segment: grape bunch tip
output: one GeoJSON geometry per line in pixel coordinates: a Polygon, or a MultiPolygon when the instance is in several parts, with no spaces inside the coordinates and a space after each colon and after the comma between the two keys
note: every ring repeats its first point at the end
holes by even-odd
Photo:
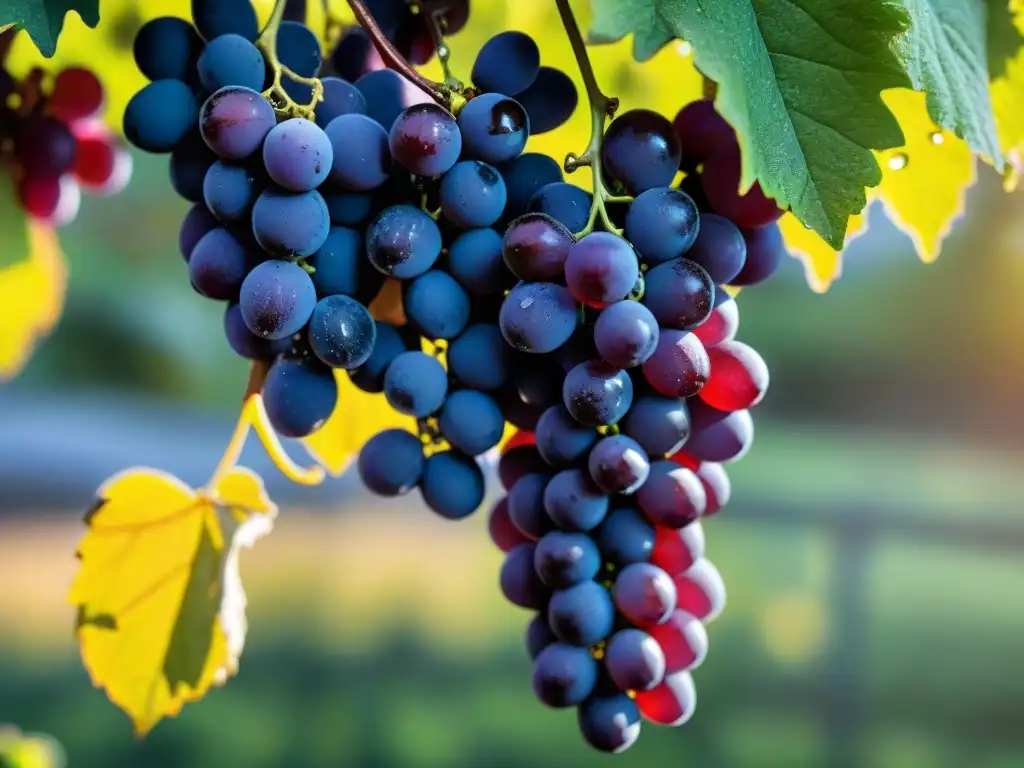
{"type": "MultiPolygon", "coordinates": [[[[516,429],[496,467],[506,494],[490,509],[489,535],[506,556],[498,581],[508,602],[535,613],[526,633],[536,697],[548,707],[576,707],[581,736],[598,751],[623,752],[638,739],[642,722],[679,726],[694,714],[694,673],[709,649],[706,627],[725,607],[725,585],[705,554],[703,521],[727,505],[731,491],[725,465],[744,456],[754,439],[751,412],[768,390],[768,369],[756,350],[736,339],[740,314],[725,286],[753,285],[770,277],[783,253],[776,205],[756,187],[739,196],[738,143],[709,100],[685,106],[673,121],[650,110],[630,110],[613,118],[600,140],[601,199],[566,181],[559,162],[526,150],[529,137],[564,124],[579,102],[572,78],[543,64],[537,44],[522,32],[502,32],[486,42],[472,65],[472,98],[455,114],[387,68],[361,27],[343,31],[325,59],[314,35],[297,21],[279,24],[274,46],[260,45],[248,2],[193,0],[193,24],[166,16],[146,23],[136,37],[135,60],[151,82],[132,98],[125,113],[125,135],[141,150],[170,154],[170,174],[177,193],[194,204],[182,224],[179,244],[195,291],[225,304],[224,330],[233,352],[268,368],[260,390],[270,423],[279,435],[302,439],[323,426],[337,403],[336,370],[417,423],[417,432],[389,428],[368,439],[355,469],[369,491],[396,498],[418,489],[427,507],[444,519],[464,520],[485,502],[483,457],[500,445],[507,424],[516,429]],[[400,283],[405,326],[374,319],[367,308],[387,281],[400,283]],[[298,118],[263,96],[280,70],[282,91],[311,112],[298,118]],[[599,201],[612,227],[593,216],[599,201]]],[[[365,2],[390,46],[413,65],[433,55],[438,28],[451,35],[466,23],[469,2],[421,3],[417,11],[401,0],[365,2]]]]}

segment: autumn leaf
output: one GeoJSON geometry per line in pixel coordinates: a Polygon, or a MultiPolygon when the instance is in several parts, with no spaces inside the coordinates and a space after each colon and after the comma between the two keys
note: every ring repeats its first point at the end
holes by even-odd
{"type": "MultiPolygon", "coordinates": [[[[842,252],[836,250],[814,231],[806,227],[792,213],[787,213],[778,221],[788,252],[803,264],[807,281],[812,290],[819,293],[827,291],[831,284],[842,275],[842,252]]],[[[865,214],[858,214],[850,217],[846,238],[847,244],[866,229],[867,224],[865,214]]]]}
{"type": "Polygon", "coordinates": [[[137,734],[144,735],[164,717],[177,715],[185,703],[201,699],[212,686],[222,684],[236,671],[246,634],[245,597],[238,570],[238,552],[270,531],[278,509],[266,495],[261,479],[248,469],[237,467],[228,470],[211,490],[196,492],[175,478],[155,470],[140,468],[125,471],[108,480],[98,492],[98,501],[86,516],[87,531],[77,551],[81,563],[68,599],[77,609],[76,631],[83,660],[93,681],[131,718],[137,734]]]}
{"type": "MultiPolygon", "coordinates": [[[[56,232],[33,219],[26,219],[28,255],[0,269],[0,382],[9,380],[19,373],[29,358],[38,340],[52,331],[61,317],[67,281],[67,269],[56,232]]],[[[0,241],[9,240],[8,236],[0,235],[0,241]]]]}

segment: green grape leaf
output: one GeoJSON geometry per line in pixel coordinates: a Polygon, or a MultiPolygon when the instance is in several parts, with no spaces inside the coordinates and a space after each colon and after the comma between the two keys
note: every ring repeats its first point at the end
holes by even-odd
{"type": "Polygon", "coordinates": [[[14,24],[26,31],[42,54],[47,57],[54,56],[58,38],[62,30],[65,16],[69,11],[76,11],[88,27],[95,27],[99,21],[99,0],[10,0],[0,5],[0,26],[14,24]]]}
{"type": "Polygon", "coordinates": [[[595,41],[613,41],[633,32],[636,58],[647,59],[672,38],[683,38],[693,46],[696,67],[719,85],[716,107],[738,131],[743,152],[743,190],[757,180],[765,191],[838,250],[843,244],[849,217],[861,211],[866,203],[865,189],[881,182],[881,172],[871,150],[903,145],[903,136],[899,125],[880,97],[883,90],[907,85],[909,81],[894,51],[896,38],[905,33],[909,19],[902,5],[891,0],[715,0],[593,0],[594,16],[591,38],[595,41]]]}
{"type": "Polygon", "coordinates": [[[1007,0],[989,0],[988,5],[987,45],[988,51],[988,67],[990,80],[1003,76],[1006,72],[1008,61],[1013,59],[1024,44],[1024,38],[1014,21],[1014,14],[1007,0]]]}
{"type": "MultiPolygon", "coordinates": [[[[990,6],[989,0],[904,0],[911,19],[911,26],[896,39],[895,50],[910,77],[914,90],[926,91],[929,114],[939,126],[966,140],[969,145],[989,158],[997,169],[1002,169],[1004,161],[997,137],[989,89],[989,38],[994,32],[989,26],[990,6]]],[[[1008,23],[1010,14],[1006,9],[1003,13],[1008,23]]],[[[992,10],[993,17],[1000,13],[992,10]]]]}

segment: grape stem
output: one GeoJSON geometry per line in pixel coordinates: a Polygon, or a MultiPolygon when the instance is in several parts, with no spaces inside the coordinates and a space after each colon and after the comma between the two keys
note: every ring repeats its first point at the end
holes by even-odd
{"type": "Polygon", "coordinates": [[[386,36],[365,4],[364,0],[346,0],[360,25],[364,29],[388,68],[392,69],[429,95],[435,102],[456,112],[464,102],[464,98],[457,90],[453,90],[447,83],[441,84],[432,81],[419,74],[400,53],[386,36]]]}
{"type": "Polygon", "coordinates": [[[288,5],[288,0],[275,0],[274,8],[268,21],[256,42],[257,47],[261,50],[273,74],[271,85],[262,94],[280,114],[313,120],[315,105],[323,99],[323,86],[318,78],[301,76],[280,62],[277,54],[276,45],[278,32],[288,5]],[[298,83],[313,87],[311,101],[307,104],[301,105],[294,101],[283,88],[282,80],[285,76],[298,83]]]}
{"type": "Polygon", "coordinates": [[[464,89],[463,83],[453,75],[450,66],[450,49],[444,39],[444,17],[443,12],[425,5],[421,5],[420,10],[429,33],[444,76],[444,84],[449,91],[461,93],[464,89]]]}
{"type": "Polygon", "coordinates": [[[606,96],[599,87],[579,27],[568,0],[555,0],[564,27],[585,86],[592,117],[591,137],[586,150],[581,156],[571,152],[566,156],[564,167],[568,174],[585,165],[591,168],[593,184],[593,198],[587,223],[583,230],[575,234],[578,239],[593,232],[598,221],[604,229],[618,235],[622,235],[622,230],[616,227],[611,220],[606,207],[607,203],[628,202],[633,198],[611,196],[605,186],[601,166],[601,149],[606,119],[613,117],[619,105],[618,99],[606,96]]]}
{"type": "Polygon", "coordinates": [[[250,432],[254,431],[277,468],[291,481],[303,485],[316,485],[323,481],[325,474],[322,467],[318,465],[306,468],[298,466],[284,450],[271,425],[260,392],[270,367],[265,361],[256,361],[252,366],[240,415],[229,443],[204,488],[205,493],[216,498],[216,487],[225,474],[237,465],[250,432]]]}

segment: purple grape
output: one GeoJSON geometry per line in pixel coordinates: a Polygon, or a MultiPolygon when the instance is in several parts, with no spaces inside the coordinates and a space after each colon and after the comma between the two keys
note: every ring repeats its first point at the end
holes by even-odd
{"type": "Polygon", "coordinates": [[[557,220],[572,232],[579,232],[585,228],[589,218],[592,201],[592,195],[585,190],[572,184],[563,182],[554,182],[543,186],[531,197],[528,208],[532,212],[543,213],[557,220]]]}
{"type": "Polygon", "coordinates": [[[644,363],[655,351],[659,338],[659,326],[653,314],[641,303],[634,301],[622,301],[611,305],[602,311],[595,324],[593,336],[597,351],[602,359],[609,364],[621,368],[630,368],[644,363]]]}
{"type": "Polygon", "coordinates": [[[653,463],[647,480],[637,493],[637,501],[648,518],[657,525],[675,529],[682,529],[703,515],[707,507],[707,494],[701,481],[693,471],[670,460],[661,460],[653,463]]]}
{"type": "Polygon", "coordinates": [[[568,530],[588,531],[596,527],[604,518],[609,508],[609,496],[597,486],[586,472],[580,469],[566,469],[553,476],[545,487],[543,499],[544,508],[551,520],[559,527],[568,530]]]}
{"type": "Polygon", "coordinates": [[[311,256],[325,244],[330,231],[330,221],[326,203],[321,195],[315,190],[301,193],[291,193],[272,188],[263,191],[256,200],[252,212],[252,231],[259,245],[272,257],[279,258],[294,256],[311,256]]]}
{"type": "Polygon", "coordinates": [[[316,123],[300,118],[292,118],[277,125],[267,134],[263,147],[263,160],[267,173],[275,183],[292,192],[307,192],[319,187],[326,179],[332,167],[334,152],[332,144],[326,133],[316,123]]]}
{"type": "Polygon", "coordinates": [[[579,647],[587,647],[600,642],[610,635],[613,627],[615,611],[611,596],[606,588],[593,581],[585,581],[563,590],[557,590],[552,594],[548,607],[548,622],[553,632],[562,642],[579,647]]]}
{"type": "Polygon", "coordinates": [[[365,114],[367,110],[367,104],[364,96],[353,84],[342,78],[336,77],[322,77],[321,81],[323,88],[323,100],[315,106],[315,118],[316,124],[325,129],[334,118],[344,114],[365,114]]]}
{"type": "Polygon", "coordinates": [[[186,263],[190,260],[191,254],[199,240],[209,232],[222,226],[204,204],[198,203],[192,206],[183,220],[179,234],[179,249],[186,263]]]}
{"type": "Polygon", "coordinates": [[[605,232],[595,232],[585,236],[571,247],[564,266],[567,286],[577,300],[593,308],[601,309],[626,298],[637,281],[639,266],[635,252],[628,242],[619,236],[605,232]]]}
{"type": "Polygon", "coordinates": [[[563,643],[554,643],[544,648],[535,659],[532,684],[535,694],[540,701],[548,706],[556,708],[575,706],[583,702],[592,692],[596,684],[598,676],[598,666],[588,650],[563,643]]]}
{"type": "Polygon", "coordinates": [[[631,110],[616,117],[608,127],[602,144],[601,157],[604,169],[611,177],[621,183],[629,195],[637,196],[650,189],[669,186],[677,171],[681,155],[681,146],[670,121],[662,115],[649,110],[631,110]]]}
{"type": "Polygon", "coordinates": [[[725,462],[734,461],[743,457],[752,445],[754,434],[753,421],[748,410],[741,410],[728,413],[715,409],[699,400],[693,400],[690,404],[692,427],[692,433],[686,444],[686,452],[704,461],[725,462]]]}
{"type": "Polygon", "coordinates": [[[440,231],[431,217],[418,208],[408,205],[397,205],[386,209],[373,221],[366,233],[366,249],[370,262],[383,274],[399,279],[411,279],[425,273],[433,266],[441,252],[442,240],[440,231]]]}
{"type": "Polygon", "coordinates": [[[459,158],[463,144],[463,136],[452,114],[437,104],[431,102],[411,106],[404,110],[390,127],[389,142],[391,153],[395,160],[415,175],[433,177],[441,176],[449,171],[459,158]]]}
{"type": "Polygon", "coordinates": [[[526,111],[520,103],[510,97],[496,93],[486,93],[473,98],[463,108],[458,118],[458,127],[461,132],[467,156],[493,165],[512,161],[522,153],[530,133],[530,122],[526,111]]]}
{"type": "Polygon", "coordinates": [[[262,360],[271,361],[279,355],[288,351],[292,345],[292,341],[289,337],[281,340],[270,340],[259,337],[252,333],[245,324],[238,303],[233,303],[228,306],[224,316],[224,323],[225,335],[232,350],[241,357],[251,360],[262,360]]]}
{"type": "Polygon", "coordinates": [[[332,146],[334,159],[330,169],[330,181],[349,191],[366,191],[376,189],[385,183],[391,173],[393,162],[387,133],[381,124],[366,115],[355,113],[340,115],[332,120],[324,130],[332,146]]]}
{"type": "Polygon", "coordinates": [[[697,336],[688,331],[681,331],[662,328],[659,341],[654,353],[643,365],[644,379],[660,394],[671,397],[691,397],[697,394],[711,375],[709,358],[707,352],[697,336]]]}
{"type": "Polygon", "coordinates": [[[189,263],[189,275],[192,285],[200,294],[213,299],[228,300],[237,297],[241,286],[249,270],[250,264],[249,255],[245,246],[237,237],[225,228],[221,227],[209,232],[197,243],[190,256],[189,263]]]}
{"type": "Polygon", "coordinates": [[[202,185],[203,199],[207,207],[213,215],[226,224],[242,223],[250,217],[254,204],[260,193],[260,186],[250,169],[244,165],[215,161],[207,170],[202,185]]]}
{"type": "Polygon", "coordinates": [[[444,175],[439,188],[440,203],[446,220],[460,228],[490,227],[496,223],[503,213],[507,198],[505,183],[499,172],[489,164],[478,161],[462,161],[457,163],[444,175]]]}
{"type": "Polygon", "coordinates": [[[499,325],[503,336],[512,347],[520,351],[534,353],[546,353],[557,349],[571,337],[579,321],[579,308],[567,288],[551,283],[520,283],[511,290],[502,303],[499,318],[499,325]]]}
{"type": "Polygon", "coordinates": [[[316,304],[316,291],[308,274],[295,262],[271,260],[258,265],[247,275],[241,285],[239,304],[245,323],[255,335],[268,339],[282,339],[298,332],[306,325],[316,304]]]}
{"type": "Polygon", "coordinates": [[[537,540],[554,528],[554,524],[544,509],[544,492],[551,475],[536,473],[520,475],[509,488],[508,496],[510,517],[514,525],[527,537],[537,540]]]}
{"type": "Polygon", "coordinates": [[[642,192],[630,205],[625,220],[624,234],[646,263],[654,265],[679,257],[689,250],[699,236],[698,229],[703,222],[699,222],[697,206],[690,197],[680,190],[665,187],[659,187],[642,192]]]}
{"type": "Polygon", "coordinates": [[[661,457],[673,454],[683,446],[690,434],[690,419],[687,401],[678,397],[669,397],[653,394],[640,397],[634,401],[629,411],[620,424],[622,432],[637,441],[650,456],[661,457]]]}
{"type": "Polygon", "coordinates": [[[751,285],[762,282],[770,277],[780,265],[785,246],[778,224],[773,222],[763,226],[743,230],[743,236],[746,246],[746,260],[741,270],[731,280],[732,285],[751,285]]]}
{"type": "Polygon", "coordinates": [[[536,545],[532,543],[518,545],[508,553],[501,568],[499,581],[502,592],[508,601],[520,607],[535,610],[543,609],[551,592],[541,581],[534,568],[534,561],[536,545]]]}
{"type": "Polygon", "coordinates": [[[579,729],[589,745],[600,751],[617,754],[629,749],[639,737],[641,728],[640,712],[635,701],[625,694],[620,693],[608,696],[593,696],[580,706],[577,713],[579,729]]]}
{"type": "Polygon", "coordinates": [[[537,449],[547,463],[556,468],[571,466],[585,457],[600,436],[593,428],[584,426],[574,419],[565,409],[561,403],[548,408],[541,416],[536,426],[535,433],[537,449]]]}
{"type": "Polygon", "coordinates": [[[633,394],[632,381],[626,372],[597,359],[578,364],[567,374],[563,387],[563,400],[568,411],[578,422],[591,426],[610,426],[618,422],[627,412],[632,402],[633,394]]]}
{"type": "Polygon", "coordinates": [[[635,562],[645,562],[651,559],[655,545],[655,531],[653,525],[633,508],[618,508],[611,511],[599,527],[591,534],[601,552],[603,558],[618,566],[622,566],[635,562]]]}
{"type": "Polygon", "coordinates": [[[543,582],[550,587],[561,589],[567,588],[581,582],[594,579],[601,567],[600,553],[590,537],[582,533],[551,531],[541,538],[536,546],[534,563],[536,571],[543,582]]]}
{"type": "Polygon", "coordinates": [[[525,636],[525,643],[530,659],[536,659],[543,650],[558,640],[549,627],[545,614],[541,613],[536,615],[528,625],[525,636]]]}
{"type": "Polygon", "coordinates": [[[601,439],[590,452],[588,459],[588,467],[591,478],[600,489],[609,494],[631,494],[643,485],[648,477],[650,466],[647,454],[638,442],[624,435],[610,435],[601,439]]]}
{"type": "Polygon", "coordinates": [[[26,175],[56,177],[70,170],[75,162],[77,147],[77,139],[64,124],[55,118],[47,116],[37,115],[25,118],[16,137],[14,149],[15,158],[26,175]]]}
{"type": "Polygon", "coordinates": [[[570,250],[576,242],[571,232],[561,223],[543,213],[527,213],[512,221],[505,233],[503,241],[503,257],[510,271],[522,281],[545,281],[562,277],[570,250]]]}
{"type": "Polygon", "coordinates": [[[653,689],[662,682],[666,669],[666,659],[661,647],[652,636],[641,630],[633,628],[627,628],[616,633],[609,640],[605,651],[604,664],[613,682],[623,691],[647,691],[653,689]]]}
{"type": "Polygon", "coordinates": [[[647,627],[665,622],[675,609],[677,598],[676,587],[671,577],[664,570],[648,563],[634,563],[627,566],[620,571],[612,587],[612,594],[615,606],[621,614],[638,627],[647,627]]]}
{"type": "Polygon", "coordinates": [[[203,105],[199,117],[202,136],[207,145],[221,158],[229,160],[241,160],[247,158],[259,149],[268,134],[276,124],[276,117],[273,108],[257,91],[237,86],[228,86],[217,91],[209,97],[203,105]]]}
{"type": "Polygon", "coordinates": [[[711,313],[715,298],[715,284],[705,270],[694,262],[680,258],[658,265],[645,273],[645,290],[642,301],[663,327],[689,331],[704,322],[711,313]]]}

